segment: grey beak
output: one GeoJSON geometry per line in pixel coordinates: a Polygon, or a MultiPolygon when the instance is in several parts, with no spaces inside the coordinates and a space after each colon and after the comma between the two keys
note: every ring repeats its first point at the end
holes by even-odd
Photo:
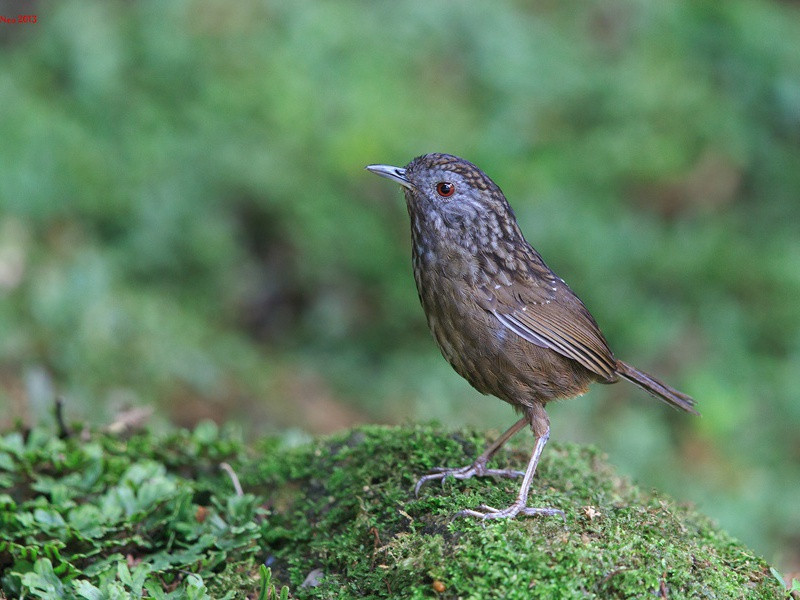
{"type": "Polygon", "coordinates": [[[411,189],[414,187],[406,177],[406,170],[403,168],[387,165],[374,164],[376,165],[369,165],[365,167],[367,170],[385,178],[395,181],[405,187],[411,189]]]}

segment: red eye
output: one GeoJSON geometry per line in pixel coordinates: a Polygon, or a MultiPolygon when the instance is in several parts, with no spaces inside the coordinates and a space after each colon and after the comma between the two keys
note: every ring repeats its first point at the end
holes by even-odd
{"type": "Polygon", "coordinates": [[[449,197],[453,195],[455,191],[455,185],[449,182],[439,182],[436,186],[436,190],[439,195],[443,197],[449,197]]]}

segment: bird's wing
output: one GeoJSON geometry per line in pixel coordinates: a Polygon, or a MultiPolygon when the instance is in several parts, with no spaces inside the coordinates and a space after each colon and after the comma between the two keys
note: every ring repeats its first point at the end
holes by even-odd
{"type": "Polygon", "coordinates": [[[616,361],[594,319],[575,293],[543,263],[528,263],[529,268],[522,272],[514,271],[510,284],[494,283],[481,286],[479,304],[491,313],[507,328],[528,341],[541,347],[550,349],[576,361],[589,370],[608,380],[615,380],[616,361]]]}

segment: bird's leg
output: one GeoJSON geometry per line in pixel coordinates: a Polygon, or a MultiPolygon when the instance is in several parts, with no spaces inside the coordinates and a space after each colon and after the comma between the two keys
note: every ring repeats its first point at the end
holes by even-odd
{"type": "Polygon", "coordinates": [[[528,417],[523,417],[509,428],[498,438],[470,465],[459,468],[452,468],[440,467],[434,469],[435,473],[424,476],[417,481],[415,488],[415,496],[417,496],[421,487],[429,481],[438,480],[444,481],[446,477],[451,476],[457,479],[466,479],[476,476],[490,475],[513,478],[524,475],[521,471],[506,469],[487,469],[486,465],[493,455],[514,435],[528,423],[528,417]]]}
{"type": "Polygon", "coordinates": [[[478,507],[484,512],[468,509],[459,512],[454,516],[471,516],[486,519],[497,519],[514,517],[518,515],[530,516],[535,515],[543,515],[552,516],[559,515],[564,519],[564,514],[562,510],[551,508],[539,508],[526,506],[529,491],[541,453],[549,437],[549,423],[544,432],[536,437],[534,449],[524,475],[516,501],[507,508],[500,510],[484,505],[478,507]]]}

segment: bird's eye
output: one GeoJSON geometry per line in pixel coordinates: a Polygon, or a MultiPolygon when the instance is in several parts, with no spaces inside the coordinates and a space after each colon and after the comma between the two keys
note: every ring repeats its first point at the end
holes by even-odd
{"type": "Polygon", "coordinates": [[[446,198],[452,196],[455,191],[455,185],[449,182],[439,182],[436,186],[436,190],[439,195],[446,198]]]}

